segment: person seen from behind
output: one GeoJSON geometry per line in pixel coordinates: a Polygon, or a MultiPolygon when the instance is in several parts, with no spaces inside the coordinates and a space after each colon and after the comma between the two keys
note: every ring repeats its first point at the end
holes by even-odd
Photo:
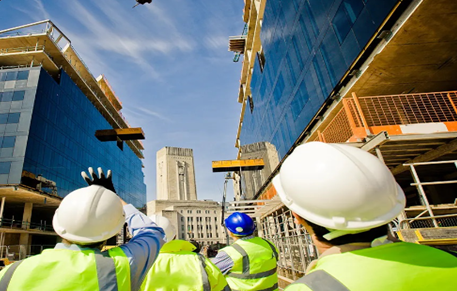
{"type": "Polygon", "coordinates": [[[297,221],[308,231],[320,253],[320,258],[309,265],[305,276],[287,287],[285,291],[328,290],[343,291],[381,290],[398,291],[457,290],[457,255],[428,246],[398,241],[389,235],[388,224],[405,209],[405,195],[388,168],[376,157],[360,149],[346,145],[311,142],[297,147],[281,166],[279,173],[273,180],[273,184],[281,200],[292,212],[297,221]]]}
{"type": "Polygon", "coordinates": [[[213,263],[220,269],[225,276],[229,285],[232,290],[241,290],[245,291],[256,290],[267,290],[269,291],[278,290],[278,278],[276,273],[278,256],[278,250],[269,240],[254,236],[255,224],[251,217],[244,213],[239,212],[235,212],[225,219],[225,223],[230,235],[235,241],[232,245],[225,247],[219,251],[215,258],[212,259],[213,263]]]}
{"type": "Polygon", "coordinates": [[[213,290],[215,291],[230,290],[226,280],[221,272],[211,261],[200,254],[195,252],[196,248],[195,244],[184,240],[174,240],[177,231],[168,219],[159,215],[153,215],[149,217],[165,230],[167,243],[162,248],[156,261],[147,274],[145,279],[141,287],[141,291],[208,291],[213,290]]]}
{"type": "Polygon", "coordinates": [[[156,258],[163,243],[164,231],[133,206],[124,202],[116,193],[113,185],[110,169],[105,176],[101,168],[98,168],[99,176],[89,167],[90,178],[85,172],[81,172],[89,186],[75,190],[65,197],[56,211],[53,218],[53,227],[55,231],[63,240],[52,249],[46,249],[41,254],[33,256],[8,266],[0,272],[0,291],[7,291],[39,291],[76,290],[81,291],[112,290],[125,291],[138,290],[144,277],[156,258]],[[126,222],[132,238],[128,243],[102,252],[102,248],[108,239],[116,235],[122,228],[126,222]]]}

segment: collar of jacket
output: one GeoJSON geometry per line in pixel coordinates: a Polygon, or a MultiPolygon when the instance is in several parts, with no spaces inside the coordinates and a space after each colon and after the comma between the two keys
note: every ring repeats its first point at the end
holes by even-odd
{"type": "Polygon", "coordinates": [[[175,253],[181,251],[188,251],[193,252],[196,248],[193,244],[187,241],[183,240],[174,240],[169,242],[168,242],[161,247],[160,253],[175,253]]]}

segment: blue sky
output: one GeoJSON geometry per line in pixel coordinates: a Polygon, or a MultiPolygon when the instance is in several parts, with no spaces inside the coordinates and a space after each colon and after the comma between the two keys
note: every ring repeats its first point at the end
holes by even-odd
{"type": "MultiPolygon", "coordinates": [[[[221,199],[225,173],[211,173],[211,160],[236,159],[235,139],[241,106],[237,101],[241,63],[232,63],[233,53],[227,51],[228,36],[241,34],[243,28],[242,11],[244,4],[242,0],[154,0],[152,4],[141,5],[132,10],[135,0],[75,1],[39,0],[2,0],[0,4],[0,30],[46,19],[52,20],[68,37],[95,77],[104,73],[123,104],[123,112],[132,127],[142,127],[145,132],[144,171],[148,192],[147,201],[155,199],[156,185],[155,155],[158,150],[165,146],[192,148],[194,153],[198,199],[221,199]]],[[[230,187],[229,198],[234,196],[230,187]]]]}

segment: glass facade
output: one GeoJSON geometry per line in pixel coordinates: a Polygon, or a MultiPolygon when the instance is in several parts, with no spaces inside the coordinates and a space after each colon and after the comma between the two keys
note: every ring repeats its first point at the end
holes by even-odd
{"type": "Polygon", "coordinates": [[[56,182],[58,195],[63,197],[72,191],[86,185],[79,173],[90,166],[113,170],[113,183],[119,195],[127,202],[142,208],[146,202],[146,187],[142,170],[142,162],[126,144],[122,150],[117,147],[116,142],[100,142],[94,135],[96,130],[113,128],[64,71],[60,72],[60,78],[57,82],[45,71],[39,68],[0,70],[0,184],[19,184],[24,175],[40,175],[49,180],[56,182]]]}
{"type": "Polygon", "coordinates": [[[246,110],[241,135],[242,145],[263,141],[267,141],[275,145],[280,157],[284,156],[327,99],[334,88],[388,15],[399,1],[395,0],[282,0],[268,0],[266,4],[261,34],[261,38],[265,62],[261,67],[258,57],[253,69],[251,85],[253,111],[246,110]]]}

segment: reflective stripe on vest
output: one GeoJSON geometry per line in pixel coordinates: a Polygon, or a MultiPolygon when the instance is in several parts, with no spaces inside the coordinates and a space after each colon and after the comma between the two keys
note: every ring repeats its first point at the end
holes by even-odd
{"type": "Polygon", "coordinates": [[[16,262],[7,269],[6,272],[0,281],[0,291],[6,291],[13,275],[18,266],[24,261],[22,260],[17,262],[16,262]]]}
{"type": "Polygon", "coordinates": [[[277,266],[277,258],[278,254],[276,249],[273,244],[268,241],[258,237],[254,237],[246,240],[238,240],[230,246],[223,249],[232,260],[234,264],[230,272],[226,276],[227,281],[232,290],[253,290],[272,291],[278,289],[277,266]]]}
{"type": "MultiPolygon", "coordinates": [[[[231,246],[235,249],[242,255],[242,274],[235,273],[231,272],[228,273],[227,276],[240,279],[255,279],[267,277],[276,273],[276,267],[270,270],[254,274],[250,274],[250,263],[249,256],[243,248],[239,245],[235,243],[231,246]]],[[[278,254],[275,247],[268,241],[264,239],[260,238],[264,241],[268,243],[268,244],[272,250],[275,257],[276,261],[278,260],[278,254]]]]}
{"type": "Polygon", "coordinates": [[[201,268],[203,287],[203,291],[210,291],[211,289],[210,283],[209,281],[207,272],[205,268],[206,268],[206,261],[205,263],[206,258],[203,255],[199,254],[198,255],[199,259],[201,263],[201,268]]]}
{"type": "MultiPolygon", "coordinates": [[[[29,288],[38,288],[41,286],[33,286],[33,275],[40,271],[37,267],[42,263],[44,267],[49,273],[51,269],[45,267],[49,263],[56,269],[54,275],[59,277],[59,271],[63,279],[67,276],[72,281],[70,273],[66,274],[63,265],[67,266],[73,262],[71,258],[75,258],[74,264],[88,263],[88,266],[82,265],[80,271],[84,270],[86,273],[76,273],[75,276],[79,278],[80,275],[86,274],[86,279],[91,278],[91,274],[96,275],[92,277],[97,282],[98,290],[117,291],[130,290],[130,269],[128,259],[120,248],[114,248],[111,253],[88,250],[79,251],[55,249],[46,250],[41,254],[15,263],[6,270],[0,281],[0,291],[6,291],[11,284],[13,289],[22,288],[27,288],[23,286],[29,284],[29,288]],[[116,269],[116,264],[127,264],[121,271],[116,269]],[[124,272],[125,277],[124,280],[118,280],[118,274],[124,272]],[[26,272],[29,274],[22,278],[20,276],[26,272]],[[24,279],[24,283],[20,283],[20,279],[24,279]],[[90,255],[94,261],[90,262],[90,255]],[[76,253],[82,253],[81,257],[76,253]],[[109,255],[113,253],[114,258],[109,255]],[[59,260],[60,256],[64,260],[59,260]]],[[[58,290],[66,288],[65,283],[57,284],[46,289],[48,290],[58,290]]],[[[47,281],[52,280],[52,277],[47,277],[47,281]]],[[[49,286],[50,282],[45,282],[49,286]]],[[[73,286],[75,284],[73,279],[73,286]]]]}
{"type": "Polygon", "coordinates": [[[326,291],[330,290],[335,291],[350,291],[344,285],[335,278],[325,271],[323,270],[317,270],[301,278],[289,286],[296,284],[304,284],[314,291],[326,291]]]}
{"type": "MultiPolygon", "coordinates": [[[[202,255],[186,250],[172,251],[170,249],[160,253],[153,265],[146,275],[142,284],[140,290],[196,290],[211,291],[213,287],[215,290],[227,290],[227,283],[224,277],[218,268],[202,255]]],[[[185,242],[193,248],[192,244],[185,242]]]]}
{"type": "Polygon", "coordinates": [[[427,291],[431,290],[450,291],[456,290],[457,280],[457,259],[455,254],[447,252],[432,247],[411,243],[397,242],[376,247],[325,256],[319,259],[313,270],[308,274],[287,287],[285,291],[302,290],[310,290],[317,291],[330,290],[343,291],[378,290],[401,291],[427,291]]]}
{"type": "Polygon", "coordinates": [[[114,260],[110,257],[108,253],[102,253],[104,254],[95,253],[95,257],[97,270],[97,274],[99,287],[100,290],[114,291],[118,291],[116,272],[114,260]]]}

